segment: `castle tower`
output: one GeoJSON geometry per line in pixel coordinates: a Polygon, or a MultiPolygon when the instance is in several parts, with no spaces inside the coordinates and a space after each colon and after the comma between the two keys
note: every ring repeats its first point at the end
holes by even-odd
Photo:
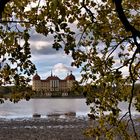
{"type": "Polygon", "coordinates": [[[72,87],[75,80],[75,76],[72,74],[72,70],[70,73],[71,74],[66,77],[67,85],[67,86],[70,91],[72,87]]]}
{"type": "Polygon", "coordinates": [[[39,91],[41,90],[41,82],[40,77],[37,73],[36,71],[36,73],[33,77],[32,82],[33,80],[32,89],[32,90],[39,91]]]}

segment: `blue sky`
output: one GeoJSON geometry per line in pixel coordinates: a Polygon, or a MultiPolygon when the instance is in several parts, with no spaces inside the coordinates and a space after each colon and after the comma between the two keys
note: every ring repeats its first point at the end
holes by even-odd
{"type": "MultiPolygon", "coordinates": [[[[47,77],[51,75],[51,70],[53,73],[53,74],[61,78],[62,79],[64,79],[71,70],[75,76],[77,81],[80,81],[81,78],[80,73],[80,69],[71,66],[71,63],[73,60],[71,56],[64,53],[63,49],[61,49],[58,51],[52,48],[53,38],[52,34],[47,37],[44,36],[39,34],[34,31],[32,31],[31,34],[30,42],[31,48],[32,57],[31,59],[32,61],[36,66],[38,74],[40,75],[42,79],[46,79],[47,77]]],[[[127,67],[123,67],[125,68],[121,69],[124,75],[128,75],[128,69],[127,67]]],[[[119,59],[117,58],[116,58],[114,67],[119,67],[120,65],[119,59]]],[[[113,56],[117,55],[116,51],[113,55],[113,56]]],[[[101,43],[100,45],[102,46],[101,43]]]]}
{"type": "Polygon", "coordinates": [[[31,34],[30,42],[31,48],[32,57],[31,59],[32,61],[36,66],[38,74],[40,75],[42,79],[46,79],[49,75],[50,77],[51,71],[52,71],[54,75],[56,75],[62,79],[64,79],[70,71],[72,71],[78,81],[79,81],[81,77],[80,74],[80,69],[75,68],[77,67],[72,67],[71,64],[72,60],[71,56],[64,53],[63,49],[61,49],[58,51],[52,48],[53,38],[53,36],[49,35],[51,36],[46,37],[42,35],[38,34],[34,31],[32,31],[31,34]]]}

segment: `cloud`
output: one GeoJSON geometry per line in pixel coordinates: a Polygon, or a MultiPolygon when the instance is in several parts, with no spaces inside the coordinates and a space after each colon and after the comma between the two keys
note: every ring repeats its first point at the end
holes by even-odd
{"type": "Polygon", "coordinates": [[[58,50],[60,51],[55,51],[57,50],[52,48],[53,40],[51,37],[46,38],[48,37],[40,37],[40,36],[36,34],[36,35],[33,36],[30,41],[31,48],[31,52],[32,54],[36,54],[37,56],[37,54],[44,55],[50,55],[60,53],[61,50],[62,52],[62,49],[58,50]]]}
{"type": "Polygon", "coordinates": [[[67,66],[62,63],[59,63],[53,66],[53,71],[56,73],[65,72],[69,72],[73,69],[67,66]]]}
{"type": "Polygon", "coordinates": [[[46,42],[46,46],[43,46],[45,43],[43,45],[43,42],[39,42],[41,43],[37,42],[37,44],[32,45],[31,50],[31,52],[34,56],[34,54],[37,55],[37,54],[40,55],[48,55],[57,54],[61,53],[59,52],[63,50],[60,49],[59,51],[57,51],[50,46],[47,46],[47,42],[46,42]]]}
{"type": "Polygon", "coordinates": [[[59,53],[63,51],[61,48],[59,51],[56,51],[56,49],[54,49],[53,50],[52,45],[54,41],[53,35],[48,35],[47,37],[43,35],[39,34],[34,31],[32,31],[31,34],[30,42],[31,48],[31,53],[37,55],[37,54],[42,55],[50,55],[59,53]]]}
{"type": "Polygon", "coordinates": [[[58,64],[54,65],[52,70],[53,74],[54,74],[60,77],[61,79],[63,77],[64,79],[67,75],[68,73],[69,75],[70,71],[74,71],[77,70],[73,67],[66,65],[62,63],[56,63],[58,64]]]}
{"type": "Polygon", "coordinates": [[[49,75],[50,77],[51,71],[52,71],[54,75],[56,75],[62,79],[64,79],[70,71],[73,71],[73,73],[76,77],[76,80],[77,78],[77,73],[79,78],[80,76],[80,74],[79,69],[78,69],[71,67],[71,63],[73,60],[71,56],[70,55],[66,55],[63,49],[61,49],[58,51],[52,48],[52,45],[54,40],[53,35],[51,35],[47,36],[47,37],[37,33],[36,32],[32,30],[31,33],[30,44],[32,57],[31,58],[32,61],[36,66],[38,74],[40,75],[42,79],[46,79],[49,75]]]}
{"type": "Polygon", "coordinates": [[[50,41],[53,42],[54,38],[52,34],[50,34],[47,36],[45,36],[36,32],[37,31],[33,30],[30,32],[31,37],[30,38],[31,41],[48,41],[46,42],[50,41]]]}
{"type": "Polygon", "coordinates": [[[40,54],[36,55],[34,54],[31,59],[32,61],[36,66],[37,70],[40,75],[40,76],[44,78],[44,76],[47,77],[45,76],[50,76],[50,75],[52,69],[54,74],[60,76],[58,75],[62,75],[62,77],[66,76],[68,72],[68,71],[75,70],[75,68],[71,68],[71,66],[72,58],[69,56],[65,54],[61,54],[63,53],[59,54],[47,55],[38,55],[40,54]],[[63,64],[64,66],[61,65],[63,64]]]}
{"type": "Polygon", "coordinates": [[[35,64],[39,64],[39,65],[43,64],[47,65],[52,66],[56,65],[58,63],[62,63],[67,65],[71,65],[72,59],[72,57],[68,55],[67,55],[64,53],[57,53],[59,54],[45,55],[39,54],[35,55],[37,54],[32,54],[32,58],[31,59],[35,64]]]}

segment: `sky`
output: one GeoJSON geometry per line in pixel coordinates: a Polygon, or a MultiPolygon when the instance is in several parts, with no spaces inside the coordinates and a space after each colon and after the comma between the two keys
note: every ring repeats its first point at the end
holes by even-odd
{"type": "MultiPolygon", "coordinates": [[[[31,32],[30,44],[32,57],[31,59],[32,61],[35,65],[37,69],[37,73],[39,74],[42,79],[45,79],[52,74],[51,73],[52,71],[53,75],[55,75],[62,79],[64,79],[72,70],[72,73],[75,77],[77,81],[80,81],[81,78],[80,73],[80,69],[75,68],[77,67],[72,67],[71,64],[72,60],[71,56],[68,55],[64,53],[63,49],[56,51],[56,50],[52,48],[53,39],[53,35],[50,35],[46,37],[37,33],[33,30],[31,32]]],[[[32,7],[36,6],[36,3],[32,3],[31,6],[27,7],[26,11],[32,7]]],[[[44,4],[42,0],[40,4],[41,5],[43,5],[44,4]]],[[[75,30],[74,26],[73,29],[75,30]]],[[[38,3],[37,4],[38,6],[38,3]]]]}
{"type": "Polygon", "coordinates": [[[80,81],[81,78],[80,73],[80,69],[71,66],[71,62],[73,61],[71,56],[64,53],[63,49],[61,49],[58,51],[52,48],[53,38],[53,36],[49,35],[51,36],[46,37],[37,33],[34,31],[32,31],[31,34],[30,42],[31,50],[32,57],[31,58],[32,62],[36,65],[37,71],[37,72],[40,76],[42,79],[46,79],[47,77],[51,75],[51,70],[54,76],[55,75],[63,79],[72,71],[73,75],[75,75],[77,81],[80,81]]]}
{"type": "MultiPolygon", "coordinates": [[[[46,37],[42,35],[37,33],[33,30],[32,29],[30,36],[31,34],[30,43],[32,57],[31,58],[32,62],[36,65],[38,75],[39,74],[41,78],[41,79],[45,79],[52,74],[51,73],[52,71],[53,75],[55,75],[59,77],[60,79],[64,79],[72,70],[73,75],[75,76],[77,81],[80,81],[81,77],[80,73],[81,69],[79,67],[79,69],[71,66],[71,63],[73,60],[71,56],[64,53],[63,49],[61,49],[58,51],[52,48],[53,40],[53,35],[48,35],[50,36],[46,37]]],[[[122,71],[125,76],[128,75],[128,68],[126,67],[125,66],[122,70],[122,71]]],[[[116,58],[116,62],[117,62],[114,66],[114,68],[120,66],[119,60],[120,59],[116,58]]],[[[119,52],[115,52],[117,53],[113,54],[115,56],[119,52]]]]}
{"type": "MultiPolygon", "coordinates": [[[[72,59],[71,56],[68,55],[64,53],[63,49],[61,49],[58,51],[52,48],[53,39],[53,35],[48,35],[50,36],[46,37],[37,33],[33,30],[31,32],[30,44],[31,48],[32,59],[31,57],[32,62],[36,65],[37,71],[37,73],[42,77],[40,78],[45,79],[52,74],[51,73],[52,71],[53,75],[55,75],[63,79],[72,71],[73,75],[75,75],[77,81],[80,81],[81,78],[80,73],[80,69],[71,66],[72,59]]],[[[127,68],[124,67],[122,70],[123,74],[127,76],[128,72],[127,68]]],[[[78,32],[73,23],[72,25],[70,25],[74,31],[78,32]]],[[[113,67],[118,67],[119,64],[120,66],[119,61],[117,57],[118,64],[117,62],[116,65],[113,67]]],[[[27,10],[30,9],[30,7],[27,7],[27,10]]],[[[30,5],[33,6],[33,4],[30,5]]],[[[43,4],[43,1],[42,2],[43,4]]]]}

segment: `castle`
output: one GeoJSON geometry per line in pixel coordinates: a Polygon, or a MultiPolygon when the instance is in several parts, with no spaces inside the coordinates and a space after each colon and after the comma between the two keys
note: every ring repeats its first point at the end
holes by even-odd
{"type": "Polygon", "coordinates": [[[52,74],[52,73],[51,71],[51,76],[50,76],[45,79],[43,81],[37,73],[33,76],[32,83],[32,90],[37,91],[35,92],[42,94],[40,95],[51,96],[59,96],[57,95],[64,96],[68,96],[69,90],[70,92],[75,81],[75,77],[72,73],[72,72],[66,76],[65,80],[64,78],[63,80],[56,76],[52,74]]]}

